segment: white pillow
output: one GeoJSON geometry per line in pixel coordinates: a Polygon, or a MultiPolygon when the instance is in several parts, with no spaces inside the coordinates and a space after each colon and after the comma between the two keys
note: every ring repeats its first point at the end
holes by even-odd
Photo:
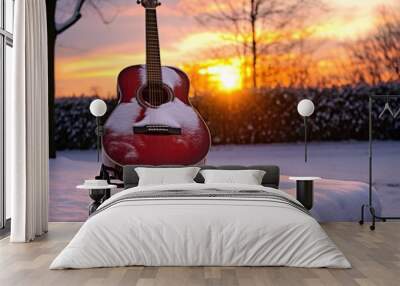
{"type": "Polygon", "coordinates": [[[162,168],[156,168],[137,167],[135,170],[139,177],[138,186],[155,185],[174,184],[195,183],[194,179],[201,168],[197,167],[188,167],[168,168],[170,167],[162,168]]]}
{"type": "Polygon", "coordinates": [[[242,184],[257,185],[261,185],[264,176],[266,172],[261,170],[221,170],[207,169],[200,172],[204,178],[206,183],[227,183],[242,184]]]}

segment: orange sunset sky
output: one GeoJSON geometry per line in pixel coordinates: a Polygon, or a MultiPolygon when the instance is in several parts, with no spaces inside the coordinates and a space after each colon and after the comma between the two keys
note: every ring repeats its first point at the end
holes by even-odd
{"type": "MultiPolygon", "coordinates": [[[[58,37],[56,48],[56,96],[66,96],[97,93],[105,97],[115,95],[116,87],[116,78],[119,72],[127,65],[145,63],[144,50],[144,10],[133,0],[98,0],[105,20],[112,22],[105,25],[94,9],[86,4],[82,11],[83,17],[73,26],[58,37]]],[[[188,9],[185,1],[177,0],[164,0],[161,7],[157,8],[160,37],[162,64],[182,67],[187,64],[202,63],[208,63],[210,68],[198,72],[214,73],[214,76],[229,75],[220,83],[227,88],[233,88],[239,77],[240,68],[234,59],[223,64],[209,60],[209,50],[226,44],[224,31],[202,26],[195,21],[194,16],[203,9],[207,9],[210,2],[204,1],[202,6],[195,9],[188,9]]],[[[400,0],[328,0],[324,1],[329,8],[325,15],[313,15],[314,22],[310,23],[314,28],[313,39],[324,43],[319,48],[319,61],[327,66],[330,61],[334,61],[341,43],[355,40],[366,34],[374,28],[374,13],[381,5],[400,5],[400,0]]],[[[58,0],[57,17],[60,21],[69,16],[72,0],[58,0]]]]}

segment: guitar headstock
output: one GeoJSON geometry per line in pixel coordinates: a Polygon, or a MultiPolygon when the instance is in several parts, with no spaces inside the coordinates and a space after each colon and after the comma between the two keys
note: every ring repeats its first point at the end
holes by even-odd
{"type": "Polygon", "coordinates": [[[160,2],[159,0],[137,0],[137,4],[141,4],[144,8],[149,9],[154,9],[162,4],[160,2]]]}

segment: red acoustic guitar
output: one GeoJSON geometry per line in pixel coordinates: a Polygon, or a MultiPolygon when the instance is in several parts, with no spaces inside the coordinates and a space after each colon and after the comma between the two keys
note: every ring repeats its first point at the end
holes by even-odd
{"type": "Polygon", "coordinates": [[[156,7],[160,5],[157,0],[143,0],[137,2],[145,8],[146,24],[146,65],[138,65],[130,66],[121,71],[118,77],[118,93],[119,103],[108,119],[104,127],[103,144],[103,164],[108,167],[116,167],[131,164],[147,164],[158,165],[173,164],[190,165],[202,162],[208,153],[210,145],[210,134],[206,125],[198,113],[191,105],[188,98],[189,86],[189,80],[186,74],[177,68],[161,65],[156,11],[156,7]]]}

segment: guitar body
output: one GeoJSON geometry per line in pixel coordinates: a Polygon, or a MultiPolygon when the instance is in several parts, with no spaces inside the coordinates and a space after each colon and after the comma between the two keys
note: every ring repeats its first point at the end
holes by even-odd
{"type": "Polygon", "coordinates": [[[189,80],[186,74],[178,69],[161,65],[156,9],[161,4],[156,0],[140,0],[136,2],[145,8],[146,48],[146,65],[137,65],[128,67],[121,71],[118,77],[118,91],[119,103],[105,123],[102,142],[103,148],[103,164],[107,167],[115,168],[120,174],[121,166],[128,165],[191,165],[201,163],[205,158],[210,148],[210,134],[206,125],[195,109],[191,105],[188,98],[189,90],[189,80]]]}
{"type": "Polygon", "coordinates": [[[162,91],[153,95],[148,86],[147,76],[148,72],[145,64],[128,67],[121,71],[118,77],[118,89],[119,103],[110,116],[104,126],[103,145],[103,164],[113,168],[126,165],[191,165],[199,163],[205,159],[210,147],[210,134],[206,125],[198,113],[191,105],[188,98],[189,88],[189,80],[185,73],[176,68],[162,66],[161,70],[162,78],[162,91]],[[145,128],[149,129],[144,131],[139,129],[145,128]],[[139,131],[135,132],[136,127],[139,131]]]}

